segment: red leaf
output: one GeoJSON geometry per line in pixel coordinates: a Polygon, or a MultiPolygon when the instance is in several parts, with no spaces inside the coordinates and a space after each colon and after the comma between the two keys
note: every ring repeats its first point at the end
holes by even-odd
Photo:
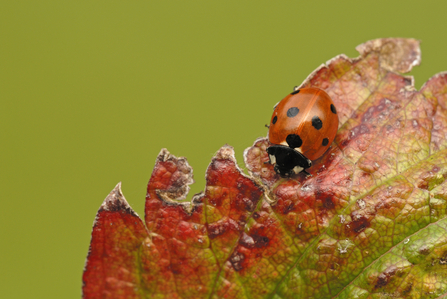
{"type": "Polygon", "coordinates": [[[145,223],[131,210],[117,186],[102,204],[95,221],[90,249],[84,273],[84,298],[361,298],[377,297],[422,298],[437,297],[447,293],[447,182],[447,73],[434,76],[418,91],[414,90],[412,77],[404,77],[397,72],[407,72],[420,62],[419,42],[412,39],[378,39],[356,47],[362,56],[353,60],[340,55],[320,67],[305,80],[302,86],[315,86],[325,89],[332,98],[337,108],[340,124],[336,139],[328,151],[308,169],[312,176],[302,174],[286,179],[278,176],[267,162],[268,139],[260,138],[243,154],[251,177],[245,176],[237,166],[232,148],[226,145],[218,151],[207,170],[205,192],[195,195],[191,202],[178,202],[186,198],[192,179],[192,170],[185,158],[176,158],[163,149],[159,155],[147,189],[145,223]]]}
{"type": "Polygon", "coordinates": [[[118,184],[105,200],[99,210],[93,226],[92,239],[83,278],[84,283],[83,292],[85,298],[140,298],[141,292],[136,283],[139,279],[139,273],[134,270],[136,267],[140,267],[140,260],[136,254],[139,250],[155,258],[155,250],[151,249],[151,243],[148,232],[143,223],[136,213],[131,209],[120,190],[120,184],[118,184]]]}

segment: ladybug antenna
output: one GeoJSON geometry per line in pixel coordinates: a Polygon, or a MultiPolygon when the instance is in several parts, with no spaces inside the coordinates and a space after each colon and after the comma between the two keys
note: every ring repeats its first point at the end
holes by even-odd
{"type": "Polygon", "coordinates": [[[270,126],[266,124],[265,123],[265,127],[269,128],[270,126]]]}
{"type": "Polygon", "coordinates": [[[294,89],[294,91],[290,94],[293,95],[298,94],[300,91],[299,86],[295,86],[294,89]]]}

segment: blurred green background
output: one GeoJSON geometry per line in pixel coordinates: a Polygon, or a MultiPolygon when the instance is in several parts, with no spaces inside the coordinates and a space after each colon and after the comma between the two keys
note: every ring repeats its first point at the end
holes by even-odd
{"type": "Polygon", "coordinates": [[[0,298],[79,298],[81,293],[81,277],[90,240],[91,227],[97,210],[106,196],[120,180],[123,184],[123,192],[133,208],[142,216],[146,187],[157,155],[163,146],[176,156],[186,156],[194,169],[196,183],[192,187],[192,194],[203,190],[205,170],[214,153],[226,143],[234,146],[239,164],[243,166],[242,153],[258,137],[266,135],[272,107],[322,63],[341,53],[356,58],[355,46],[368,40],[383,37],[414,37],[422,40],[422,64],[413,71],[418,89],[430,76],[447,69],[447,5],[445,1],[372,1],[232,1],[93,1],[16,1],[0,3],[0,95],[1,189],[3,193],[0,223],[0,298]]]}

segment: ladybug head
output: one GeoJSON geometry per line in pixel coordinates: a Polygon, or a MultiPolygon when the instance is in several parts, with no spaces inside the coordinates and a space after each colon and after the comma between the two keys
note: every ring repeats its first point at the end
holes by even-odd
{"type": "Polygon", "coordinates": [[[307,173],[306,170],[308,168],[312,165],[311,161],[307,158],[301,153],[294,149],[290,147],[282,145],[273,145],[267,148],[267,152],[269,155],[270,163],[274,165],[275,172],[283,177],[289,177],[289,176],[303,172],[307,173]]]}

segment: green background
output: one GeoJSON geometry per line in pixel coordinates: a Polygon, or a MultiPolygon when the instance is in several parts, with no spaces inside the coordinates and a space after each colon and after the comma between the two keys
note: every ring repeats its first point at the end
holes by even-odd
{"type": "Polygon", "coordinates": [[[447,69],[447,6],[445,1],[355,1],[196,1],[67,1],[15,1],[0,3],[0,116],[1,168],[0,267],[0,298],[79,298],[81,293],[81,277],[90,240],[91,227],[97,210],[106,196],[120,180],[123,184],[123,192],[133,208],[142,216],[146,187],[157,155],[163,146],[176,156],[186,156],[194,169],[196,183],[192,187],[192,194],[203,190],[205,170],[214,153],[226,143],[235,147],[237,159],[242,167],[242,152],[258,137],[266,135],[272,107],[322,63],[341,53],[356,57],[355,46],[368,40],[383,37],[414,37],[422,40],[422,65],[413,71],[418,89],[430,76],[447,69]]]}

